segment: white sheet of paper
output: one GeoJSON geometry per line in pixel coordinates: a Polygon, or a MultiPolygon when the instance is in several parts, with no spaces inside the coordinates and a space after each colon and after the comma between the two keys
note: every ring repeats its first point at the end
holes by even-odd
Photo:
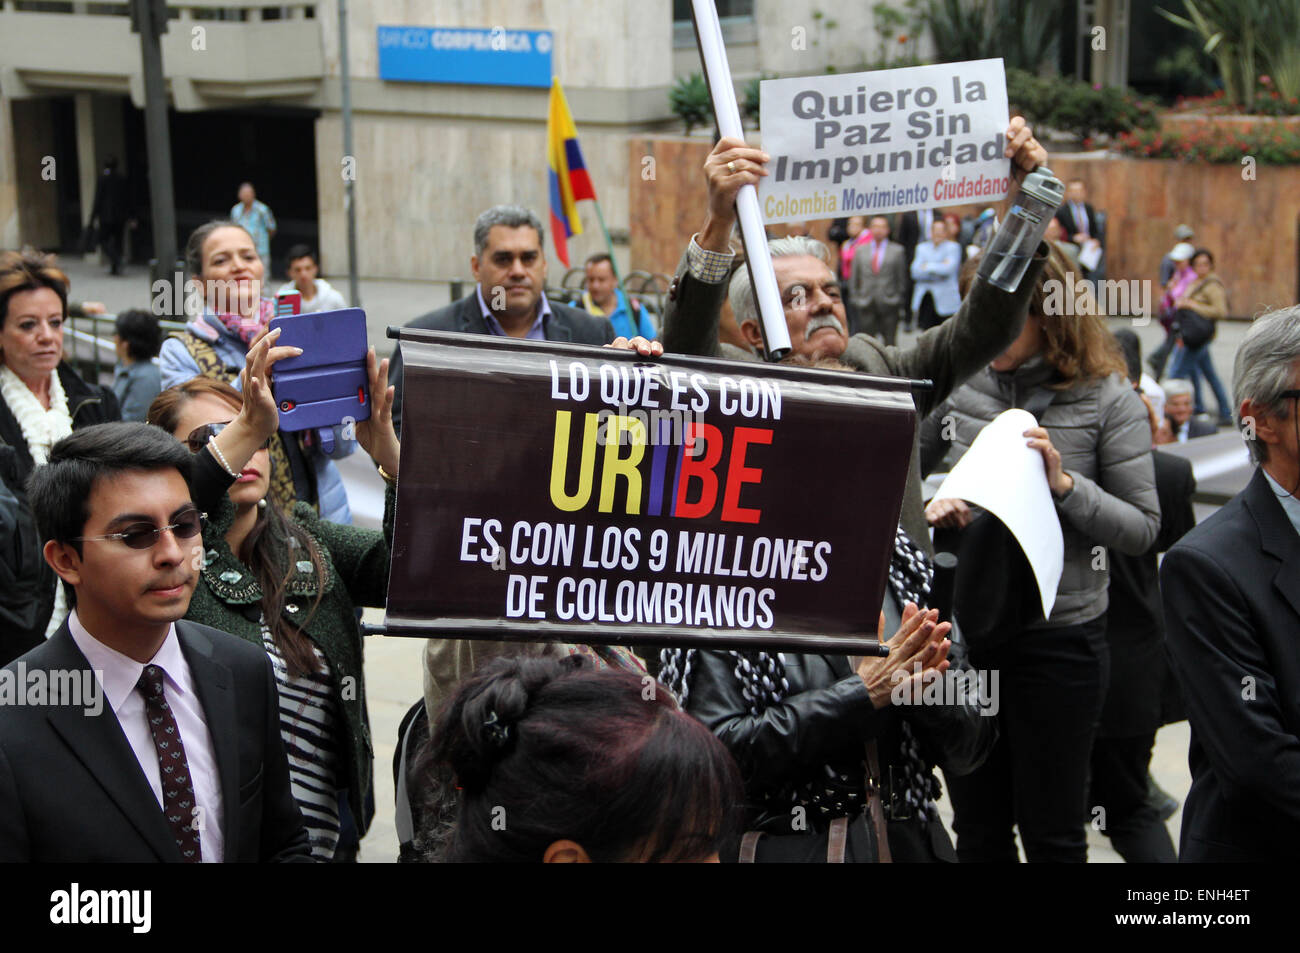
{"type": "Polygon", "coordinates": [[[1095,270],[1101,259],[1102,251],[1100,244],[1086,244],[1080,251],[1078,258],[1081,266],[1090,271],[1095,270]]]}
{"type": "Polygon", "coordinates": [[[1024,432],[1038,424],[1032,414],[1019,408],[1003,412],[986,426],[939,487],[934,499],[951,498],[960,499],[989,511],[1005,524],[1021,546],[1035,575],[1042,603],[1044,618],[1050,618],[1063,568],[1063,536],[1048,482],[1041,453],[1028,447],[1024,432]]]}

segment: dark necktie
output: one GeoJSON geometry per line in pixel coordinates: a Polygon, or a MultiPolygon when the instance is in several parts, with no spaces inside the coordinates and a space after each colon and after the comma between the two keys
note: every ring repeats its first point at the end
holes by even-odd
{"type": "Polygon", "coordinates": [[[187,760],[178,726],[164,694],[164,670],[157,665],[146,665],[136,686],[144,697],[149,724],[159,763],[164,813],[184,862],[198,863],[202,860],[200,836],[193,820],[195,816],[195,798],[187,760]]]}

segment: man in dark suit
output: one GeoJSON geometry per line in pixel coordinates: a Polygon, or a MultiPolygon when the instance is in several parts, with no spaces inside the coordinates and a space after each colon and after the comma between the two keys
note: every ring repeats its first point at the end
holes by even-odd
{"type": "Polygon", "coordinates": [[[76,596],[75,609],[53,637],[0,670],[0,862],[311,862],[307,835],[292,793],[280,731],[277,687],[266,652],[231,635],[183,621],[202,564],[201,520],[186,485],[192,455],[165,432],[141,423],[112,423],[86,428],[54,444],[48,464],[34,472],[28,495],[44,540],[43,557],[76,596]]]}
{"type": "Polygon", "coordinates": [[[1068,183],[1065,203],[1056,211],[1056,217],[1063,227],[1070,242],[1078,246],[1081,254],[1093,247],[1100,249],[1102,257],[1093,269],[1083,268],[1083,276],[1090,281],[1101,280],[1104,276],[1105,227],[1104,216],[1096,211],[1087,201],[1086,185],[1081,179],[1074,179],[1068,183]]]}
{"type": "Polygon", "coordinates": [[[129,201],[127,181],[117,170],[117,158],[111,157],[106,160],[104,169],[97,181],[92,207],[91,224],[98,229],[100,245],[109,262],[111,275],[120,275],[123,255],[123,235],[129,212],[129,201]]]}
{"type": "Polygon", "coordinates": [[[1237,352],[1234,374],[1238,415],[1258,469],[1245,489],[1170,549],[1160,569],[1171,662],[1182,688],[1191,728],[1189,755],[1192,783],[1184,808],[1180,854],[1183,861],[1287,861],[1300,853],[1300,499],[1300,371],[1300,306],[1257,318],[1237,352]]]}
{"type": "MultiPolygon", "coordinates": [[[[575,343],[601,346],[615,340],[614,330],[608,318],[592,316],[579,309],[548,300],[544,291],[546,275],[543,226],[533,211],[517,206],[496,206],[479,215],[474,230],[475,251],[470,264],[477,284],[473,293],[459,301],[408,322],[407,327],[575,343]]],[[[393,415],[394,426],[400,435],[403,404],[402,360],[399,346],[391,364],[390,381],[396,387],[393,415]]]]}

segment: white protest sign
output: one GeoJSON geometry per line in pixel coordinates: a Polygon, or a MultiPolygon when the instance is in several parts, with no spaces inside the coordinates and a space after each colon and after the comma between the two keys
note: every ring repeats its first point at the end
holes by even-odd
{"type": "Polygon", "coordinates": [[[972,444],[944,480],[934,498],[964,500],[993,514],[1009,529],[1020,545],[1035,575],[1045,619],[1050,617],[1063,570],[1064,548],[1062,530],[1048,483],[1041,453],[1028,447],[1024,432],[1038,424],[1033,415],[1021,409],[1012,409],[1002,413],[982,429],[972,444]]]}
{"type": "Polygon", "coordinates": [[[1004,155],[1008,108],[1002,59],[983,60],[840,75],[836,74],[764,81],[761,85],[761,124],[763,149],[773,158],[758,188],[765,221],[772,223],[910,210],[976,202],[996,202],[1007,196],[1011,185],[1009,161],[1004,155]]]}

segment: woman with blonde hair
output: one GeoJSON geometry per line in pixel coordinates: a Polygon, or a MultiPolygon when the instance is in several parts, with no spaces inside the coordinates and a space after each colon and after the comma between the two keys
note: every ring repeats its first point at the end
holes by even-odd
{"type": "Polygon", "coordinates": [[[1149,549],[1159,529],[1160,511],[1155,489],[1148,410],[1126,379],[1123,355],[1088,292],[1068,294],[1080,281],[1055,249],[1034,292],[1023,331],[1007,350],[933,412],[922,427],[922,472],[931,471],[948,449],[959,460],[985,426],[1006,410],[1023,407],[1039,424],[1023,432],[1028,446],[1040,453],[1064,540],[1064,566],[1050,618],[1044,618],[1017,544],[989,514],[978,515],[964,500],[933,501],[925,511],[932,527],[960,532],[956,616],[974,668],[1000,672],[1000,737],[989,759],[972,774],[948,779],[961,861],[1016,861],[1015,826],[1028,861],[1084,861],[1088,763],[1110,671],[1105,628],[1108,579],[1106,549],[1137,556],[1149,549]],[[979,578],[985,597],[963,616],[963,575],[979,578]]]}

